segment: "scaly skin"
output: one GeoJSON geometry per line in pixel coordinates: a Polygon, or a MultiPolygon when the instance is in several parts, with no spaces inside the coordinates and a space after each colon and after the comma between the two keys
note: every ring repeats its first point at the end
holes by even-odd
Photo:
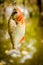
{"type": "Polygon", "coordinates": [[[23,15],[21,11],[17,8],[16,9],[17,13],[15,14],[14,15],[14,11],[8,23],[8,29],[11,41],[12,45],[13,50],[15,47],[18,47],[16,46],[24,40],[25,30],[25,23],[23,15]]]}

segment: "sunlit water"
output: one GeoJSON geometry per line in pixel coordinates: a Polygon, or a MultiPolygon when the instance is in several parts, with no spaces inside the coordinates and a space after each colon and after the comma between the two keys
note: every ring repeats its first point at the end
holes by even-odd
{"type": "MultiPolygon", "coordinates": [[[[5,52],[6,54],[11,56],[13,58],[20,58],[18,62],[19,63],[26,63],[24,62],[28,59],[32,59],[32,58],[34,54],[37,50],[36,49],[33,45],[38,41],[34,39],[30,39],[29,43],[27,44],[26,48],[30,49],[30,51],[24,50],[20,51],[20,49],[10,50],[11,51],[6,50],[5,52]]],[[[11,59],[8,61],[13,62],[13,60],[11,59]]],[[[1,62],[6,63],[4,61],[1,62]]]]}

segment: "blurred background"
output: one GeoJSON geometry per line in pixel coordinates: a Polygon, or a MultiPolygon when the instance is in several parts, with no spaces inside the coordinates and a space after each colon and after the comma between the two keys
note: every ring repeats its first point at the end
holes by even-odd
{"type": "MultiPolygon", "coordinates": [[[[9,7],[10,10],[10,7],[9,6],[12,6],[10,5],[14,3],[14,0],[0,0],[0,65],[43,65],[43,0],[16,0],[16,6],[17,4],[18,8],[19,6],[22,11],[25,19],[26,27],[25,35],[25,39],[24,44],[23,42],[19,50],[21,51],[17,52],[19,51],[15,52],[17,51],[12,51],[11,49],[11,43],[10,38],[8,32],[8,21],[6,17],[7,12],[6,11],[7,7],[9,7]],[[11,51],[9,51],[10,49],[11,51]]],[[[11,14],[7,15],[7,18],[9,15],[11,14]]]]}

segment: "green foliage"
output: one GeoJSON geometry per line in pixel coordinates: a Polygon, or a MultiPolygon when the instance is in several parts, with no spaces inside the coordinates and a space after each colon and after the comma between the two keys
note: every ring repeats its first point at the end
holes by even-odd
{"type": "MultiPolygon", "coordinates": [[[[37,11],[35,10],[32,12],[32,17],[31,18],[29,18],[26,20],[26,33],[25,33],[25,42],[23,43],[22,44],[19,50],[20,50],[20,53],[21,53],[21,57],[11,57],[11,55],[7,55],[8,52],[10,49],[12,47],[10,45],[11,45],[11,42],[9,38],[8,39],[5,39],[6,32],[8,32],[8,24],[7,24],[5,19],[3,20],[3,22],[2,22],[3,24],[0,24],[0,60],[1,62],[0,62],[0,65],[2,64],[2,65],[43,65],[43,43],[41,41],[43,39],[43,36],[42,35],[43,35],[43,28],[41,28],[38,25],[39,22],[38,19],[39,19],[38,15],[35,16],[33,13],[37,14],[38,13],[38,10],[37,11]],[[25,55],[22,54],[22,52],[23,50],[26,50],[28,53],[31,51],[33,52],[31,49],[31,48],[27,48],[27,45],[29,44],[30,39],[35,39],[37,42],[33,44],[32,46],[36,48],[37,52],[33,54],[33,56],[32,59],[27,59],[27,60],[26,59],[24,63],[19,63],[20,61],[19,60],[22,59],[25,55]]],[[[18,2],[22,1],[22,0],[18,0],[18,2]]],[[[0,0],[0,3],[2,0],[0,0]]],[[[33,7],[33,9],[36,9],[33,7]]],[[[35,7],[36,7],[36,6],[35,7]]],[[[37,8],[36,8],[37,9],[37,8]]],[[[32,42],[31,42],[32,43],[32,42]]]]}

